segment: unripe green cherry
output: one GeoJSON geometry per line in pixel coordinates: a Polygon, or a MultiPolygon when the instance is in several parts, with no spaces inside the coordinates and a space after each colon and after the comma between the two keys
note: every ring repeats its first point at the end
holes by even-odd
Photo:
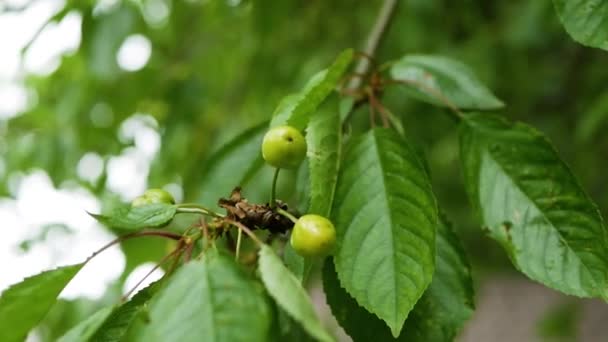
{"type": "Polygon", "coordinates": [[[172,195],[166,191],[161,189],[147,189],[143,195],[137,197],[132,201],[131,206],[134,207],[139,207],[147,205],[163,203],[166,204],[175,204],[175,201],[172,195]]]}
{"type": "Polygon", "coordinates": [[[336,231],[334,226],[330,220],[322,216],[312,214],[308,214],[299,218],[295,224],[292,231],[290,241],[292,247],[300,255],[308,257],[316,257],[325,256],[331,252],[335,244],[336,238],[336,231]]]}
{"type": "Polygon", "coordinates": [[[134,207],[140,207],[152,204],[152,202],[149,198],[142,195],[137,197],[131,202],[131,206],[134,207]]]}
{"type": "Polygon", "coordinates": [[[279,126],[270,129],[263,138],[262,147],[262,154],[265,161],[269,164],[277,168],[292,169],[297,168],[306,156],[307,146],[306,141],[302,134],[296,128],[289,126],[279,126]]]}
{"type": "Polygon", "coordinates": [[[160,189],[152,188],[154,189],[149,189],[144,192],[143,196],[149,198],[153,204],[161,203],[168,204],[175,204],[175,201],[172,195],[168,192],[164,190],[160,189]]]}

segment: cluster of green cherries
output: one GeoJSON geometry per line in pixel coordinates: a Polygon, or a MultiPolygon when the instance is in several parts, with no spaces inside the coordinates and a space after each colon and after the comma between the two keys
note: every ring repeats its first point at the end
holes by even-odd
{"type": "MultiPolygon", "coordinates": [[[[295,219],[290,239],[290,244],[299,255],[306,257],[322,257],[330,254],[334,247],[336,240],[336,229],[330,220],[322,216],[313,214],[308,214],[295,219]]],[[[264,137],[262,144],[262,154],[265,161],[270,165],[279,169],[296,169],[306,157],[307,143],[300,131],[290,126],[279,126],[270,129],[264,137]]],[[[132,206],[136,207],[159,203],[176,204],[173,196],[165,190],[159,189],[148,189],[140,196],[133,200],[132,206]]]]}
{"type": "MultiPolygon", "coordinates": [[[[265,161],[270,165],[279,169],[296,169],[306,157],[307,148],[307,144],[305,139],[298,129],[290,126],[279,126],[270,129],[263,138],[262,147],[262,155],[265,161]]],[[[291,234],[290,243],[294,250],[299,254],[306,257],[324,256],[330,253],[335,245],[336,237],[336,231],[334,226],[330,220],[322,216],[313,214],[308,214],[302,216],[296,220],[291,234]]]]}

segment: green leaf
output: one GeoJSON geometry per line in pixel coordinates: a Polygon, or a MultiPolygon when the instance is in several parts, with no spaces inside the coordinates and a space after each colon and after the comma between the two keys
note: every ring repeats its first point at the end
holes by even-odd
{"type": "Polygon", "coordinates": [[[580,336],[580,327],[583,317],[582,312],[583,302],[569,297],[569,300],[552,304],[542,315],[536,322],[536,335],[540,341],[550,341],[559,342],[578,341],[582,340],[580,336]]]}
{"type": "Polygon", "coordinates": [[[235,186],[243,186],[249,178],[259,170],[264,165],[261,153],[261,146],[263,137],[268,127],[268,122],[264,122],[247,130],[230,141],[211,156],[204,164],[201,179],[201,190],[198,195],[198,202],[209,207],[216,206],[219,198],[228,197],[235,186]]]}
{"type": "Polygon", "coordinates": [[[468,67],[460,62],[443,56],[429,55],[406,55],[396,62],[390,69],[391,76],[396,80],[402,81],[408,94],[422,101],[432,104],[445,107],[454,106],[461,109],[470,109],[487,110],[500,108],[504,105],[491,91],[487,89],[468,67]]]}
{"type": "Polygon", "coordinates": [[[0,341],[6,342],[21,341],[25,339],[29,331],[39,323],[56,301],[57,297],[68,283],[74,277],[84,264],[83,263],[74,265],[61,267],[53,270],[46,271],[34,276],[27,278],[21,282],[10,287],[3,292],[0,298],[0,341]]]}
{"type": "Polygon", "coordinates": [[[149,323],[143,325],[136,339],[142,341],[253,341],[266,341],[272,319],[270,306],[261,286],[241,270],[232,258],[208,251],[201,261],[195,260],[181,267],[162,290],[149,302],[149,323]]]}
{"type": "Polygon", "coordinates": [[[350,113],[354,108],[355,104],[355,98],[351,96],[347,96],[340,99],[339,106],[339,113],[341,121],[342,122],[344,122],[348,117],[350,113]]]}
{"type": "Polygon", "coordinates": [[[311,115],[329,94],[335,89],[351,62],[353,57],[353,51],[349,49],[342,52],[330,67],[314,75],[300,93],[289,95],[282,100],[275,111],[270,125],[273,127],[287,124],[301,130],[305,129],[311,115]]]}
{"type": "Polygon", "coordinates": [[[584,113],[581,113],[580,120],[576,123],[575,130],[575,137],[578,143],[588,143],[598,136],[603,136],[603,132],[608,122],[608,92],[601,95],[595,100],[588,105],[590,106],[585,108],[584,113]]]}
{"type": "Polygon", "coordinates": [[[163,226],[172,220],[177,210],[177,205],[158,203],[143,206],[135,207],[128,205],[121,206],[107,215],[89,214],[101,223],[109,227],[124,230],[136,230],[148,227],[159,227],[163,226]]]}
{"type": "Polygon", "coordinates": [[[98,329],[92,337],[91,340],[99,342],[118,342],[124,340],[129,328],[133,326],[135,321],[139,318],[141,319],[144,314],[144,310],[148,302],[156,292],[160,286],[161,282],[155,282],[144,289],[140,290],[131,300],[125,303],[112,312],[98,329]]]}
{"type": "Polygon", "coordinates": [[[301,324],[306,331],[313,337],[320,341],[333,341],[333,338],[326,332],[316,314],[310,298],[298,280],[285,266],[281,260],[274,252],[271,247],[264,245],[259,252],[259,269],[262,280],[268,292],[281,308],[287,312],[291,317],[301,324]]]}
{"type": "Polygon", "coordinates": [[[295,187],[296,195],[295,201],[298,205],[294,207],[298,212],[303,213],[309,212],[310,204],[311,200],[310,187],[310,178],[309,163],[307,159],[302,162],[297,172],[296,183],[295,187]]]}
{"type": "Polygon", "coordinates": [[[606,296],[608,248],[608,236],[598,209],[586,194],[546,137],[532,127],[519,123],[513,124],[502,118],[491,115],[473,114],[461,123],[461,149],[466,187],[471,200],[481,219],[493,238],[503,245],[517,268],[532,279],[567,294],[585,297],[606,296]]]}
{"type": "Polygon", "coordinates": [[[338,106],[337,99],[328,102],[318,111],[312,115],[309,124],[306,137],[308,148],[307,154],[308,158],[310,182],[310,195],[311,201],[309,211],[311,213],[329,217],[335,192],[339,170],[341,153],[342,130],[338,106]]]}
{"type": "Polygon", "coordinates": [[[68,331],[68,332],[58,339],[58,342],[72,342],[88,341],[113,311],[114,307],[105,307],[87,318],[77,325],[68,331]]]}
{"type": "MultiPolygon", "coordinates": [[[[299,103],[303,101],[305,95],[301,93],[293,93],[295,94],[290,94],[282,98],[274,112],[270,125],[271,127],[283,125],[287,124],[288,120],[292,116],[295,109],[299,103]]],[[[319,82],[319,76],[323,77],[326,73],[326,70],[323,70],[313,76],[309,82],[305,87],[305,89],[309,87],[313,82],[319,82]]]]}
{"type": "Polygon", "coordinates": [[[335,317],[348,334],[356,341],[406,341],[410,342],[445,341],[452,341],[473,312],[473,294],[470,268],[459,240],[445,220],[441,220],[437,233],[436,246],[436,270],[431,284],[422,297],[416,304],[405,323],[402,331],[398,338],[394,338],[384,323],[375,316],[363,308],[340,286],[333,263],[329,259],[325,262],[323,270],[323,283],[328,303],[335,317]]]}
{"type": "Polygon", "coordinates": [[[469,263],[460,240],[451,227],[450,223],[443,216],[438,227],[436,241],[436,262],[435,271],[431,284],[410,315],[404,326],[401,338],[405,341],[453,341],[462,328],[464,324],[471,316],[474,310],[474,295],[469,263]]]}
{"type": "Polygon", "coordinates": [[[316,342],[317,340],[310,336],[299,323],[295,321],[292,317],[278,306],[275,305],[275,318],[272,329],[272,335],[268,342],[282,342],[286,341],[293,342],[316,342]]]}
{"type": "Polygon", "coordinates": [[[385,321],[391,329],[393,335],[398,336],[406,318],[431,281],[434,268],[434,250],[435,232],[438,220],[436,205],[429,180],[422,163],[409,143],[395,132],[387,129],[376,128],[353,140],[345,152],[344,165],[341,169],[332,215],[337,231],[337,246],[334,259],[341,285],[356,299],[359,304],[385,321]]]}
{"type": "Polygon", "coordinates": [[[573,39],[584,45],[608,50],[608,3],[604,0],[553,0],[558,15],[567,32],[571,35],[573,39]]]}
{"type": "Polygon", "coordinates": [[[92,315],[102,308],[114,304],[116,298],[115,294],[119,296],[120,289],[116,285],[106,291],[109,296],[105,296],[100,299],[94,300],[83,297],[72,300],[68,300],[63,298],[58,298],[49,311],[39,323],[35,327],[35,335],[39,337],[41,341],[55,341],[65,334],[71,329],[79,324],[88,317],[92,315]]]}

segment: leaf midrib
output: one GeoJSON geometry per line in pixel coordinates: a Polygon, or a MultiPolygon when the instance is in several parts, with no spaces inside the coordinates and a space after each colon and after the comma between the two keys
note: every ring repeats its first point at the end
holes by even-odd
{"type": "MultiPolygon", "coordinates": [[[[320,213],[327,217],[331,217],[332,210],[335,199],[341,163],[342,153],[342,136],[340,126],[341,126],[340,121],[339,114],[336,112],[332,112],[331,115],[338,116],[333,118],[328,116],[328,117],[323,118],[323,122],[326,123],[333,120],[337,121],[338,131],[325,136],[318,140],[321,141],[330,136],[335,135],[337,140],[335,148],[336,158],[335,162],[332,162],[331,169],[334,173],[329,181],[331,184],[330,189],[328,195],[328,201],[326,209],[324,213],[320,213]]],[[[309,163],[309,171],[312,171],[312,163],[309,163]]],[[[312,179],[313,175],[313,172],[310,172],[309,179],[312,179]]],[[[319,163],[321,158],[317,156],[317,163],[319,163]]],[[[321,151],[317,152],[317,154],[320,155],[321,151]]],[[[311,195],[313,191],[311,188],[311,195]]]]}
{"type": "Polygon", "coordinates": [[[216,325],[216,318],[215,320],[216,315],[214,314],[215,310],[215,304],[213,300],[212,292],[213,292],[211,279],[209,276],[209,265],[210,261],[208,256],[204,261],[203,266],[204,264],[204,274],[207,285],[207,297],[209,301],[209,307],[213,310],[210,310],[209,316],[212,323],[210,326],[212,330],[208,333],[213,337],[212,342],[217,340],[216,330],[214,328],[216,325]]]}
{"type": "Polygon", "coordinates": [[[340,125],[340,118],[338,113],[336,111],[337,118],[334,119],[338,122],[339,131],[335,134],[337,134],[336,159],[335,165],[332,165],[332,169],[336,172],[332,178],[333,183],[330,190],[327,211],[326,216],[331,218],[331,214],[335,199],[335,194],[336,194],[339,175],[341,164],[342,152],[342,137],[340,125]]]}
{"type": "Polygon", "coordinates": [[[399,296],[397,296],[396,290],[398,287],[396,273],[397,275],[397,267],[395,261],[395,251],[396,249],[394,236],[395,234],[392,214],[390,208],[390,203],[387,198],[387,190],[385,172],[384,173],[385,168],[379,145],[379,140],[377,136],[377,131],[373,131],[374,145],[373,145],[376,153],[381,174],[381,184],[383,196],[382,196],[385,203],[385,207],[387,210],[387,217],[391,231],[390,235],[392,250],[390,254],[392,268],[393,268],[392,276],[394,286],[392,292],[395,299],[393,316],[393,320],[396,320],[398,316],[399,300],[399,296]]]}

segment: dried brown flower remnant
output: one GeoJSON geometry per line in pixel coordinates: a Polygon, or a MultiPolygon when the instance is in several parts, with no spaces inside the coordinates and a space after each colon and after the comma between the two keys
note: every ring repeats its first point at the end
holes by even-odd
{"type": "MultiPolygon", "coordinates": [[[[242,196],[241,190],[238,186],[232,192],[229,199],[223,198],[218,201],[218,205],[227,210],[227,217],[233,220],[240,222],[248,227],[260,229],[266,229],[273,233],[284,233],[290,230],[293,226],[293,222],[289,219],[273,210],[268,204],[261,204],[249,203],[247,199],[242,196]]],[[[287,205],[281,201],[277,201],[276,206],[293,214],[297,217],[297,213],[289,210],[287,205]]]]}

